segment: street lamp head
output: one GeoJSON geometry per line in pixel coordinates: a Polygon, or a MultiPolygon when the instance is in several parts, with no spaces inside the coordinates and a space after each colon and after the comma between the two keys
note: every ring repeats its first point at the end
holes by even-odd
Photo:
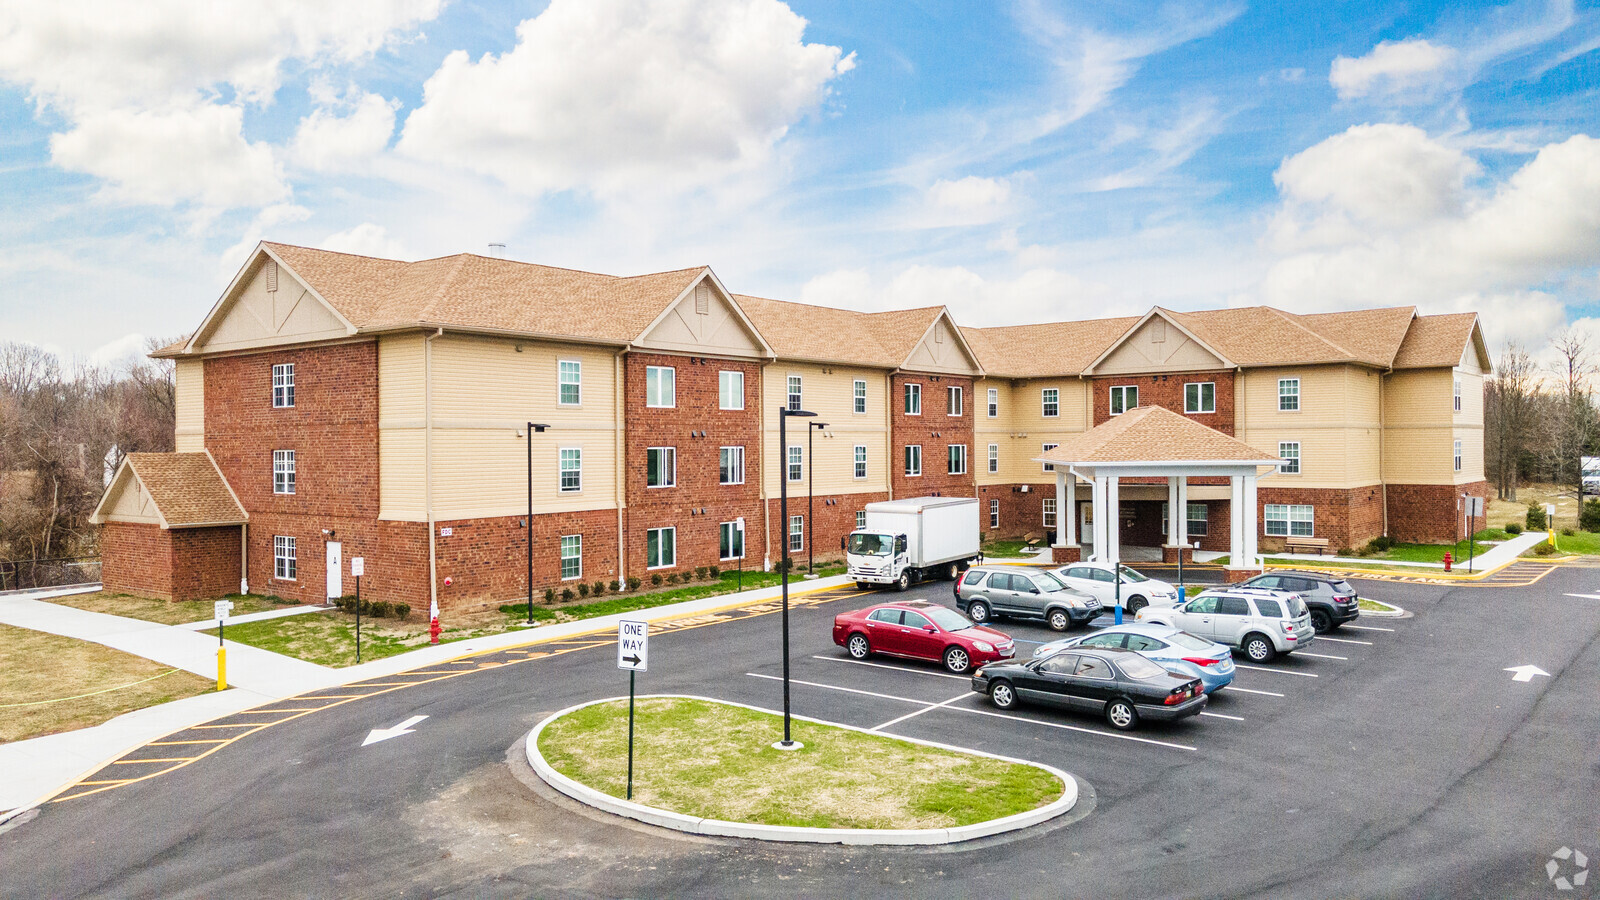
{"type": "Polygon", "coordinates": [[[538,424],[529,422],[528,426],[534,433],[542,433],[547,430],[550,426],[546,424],[538,424]]]}
{"type": "Polygon", "coordinates": [[[780,407],[780,417],[812,417],[817,416],[815,412],[804,410],[793,410],[786,407],[780,407]]]}
{"type": "Polygon", "coordinates": [[[812,422],[808,423],[811,428],[824,429],[828,427],[828,423],[824,422],[812,422]]]}

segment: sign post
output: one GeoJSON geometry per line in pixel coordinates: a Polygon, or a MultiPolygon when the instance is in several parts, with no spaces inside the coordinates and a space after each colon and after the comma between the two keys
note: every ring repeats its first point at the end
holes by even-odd
{"type": "Polygon", "coordinates": [[[217,653],[218,674],[217,679],[217,690],[221,691],[227,688],[225,669],[226,665],[226,654],[224,642],[225,621],[234,605],[230,600],[219,600],[214,602],[214,614],[218,622],[219,646],[217,653]]]}
{"type": "Polygon", "coordinates": [[[1483,515],[1483,510],[1484,503],[1483,498],[1467,495],[1463,495],[1465,511],[1468,519],[1467,526],[1469,533],[1469,574],[1473,573],[1473,565],[1475,554],[1475,542],[1476,522],[1478,517],[1483,515]]]}
{"type": "Polygon", "coordinates": [[[626,799],[631,800],[633,776],[633,754],[635,706],[635,679],[638,672],[648,670],[648,626],[647,622],[623,620],[618,623],[617,668],[629,671],[629,691],[628,763],[626,799]]]}
{"type": "Polygon", "coordinates": [[[1114,587],[1114,624],[1120,626],[1123,622],[1123,605],[1121,597],[1121,569],[1120,558],[1112,562],[1114,587]]]}
{"type": "Polygon", "coordinates": [[[739,541],[738,563],[737,590],[742,592],[742,577],[743,559],[745,555],[745,518],[741,516],[736,518],[736,529],[739,541]]]}
{"type": "Polygon", "coordinates": [[[351,573],[355,580],[356,587],[355,594],[356,624],[355,636],[356,640],[356,663],[359,664],[361,660],[361,645],[360,626],[361,620],[360,581],[364,571],[364,557],[352,557],[351,562],[351,573]]]}

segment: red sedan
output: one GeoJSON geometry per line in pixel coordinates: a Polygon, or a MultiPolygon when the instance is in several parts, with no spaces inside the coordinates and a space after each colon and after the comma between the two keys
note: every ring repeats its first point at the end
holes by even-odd
{"type": "Polygon", "coordinates": [[[1013,640],[1003,632],[974,624],[962,615],[945,607],[919,600],[911,600],[880,605],[835,616],[832,639],[855,659],[864,659],[873,653],[940,662],[952,672],[962,674],[976,666],[1012,658],[1015,652],[1013,640]]]}

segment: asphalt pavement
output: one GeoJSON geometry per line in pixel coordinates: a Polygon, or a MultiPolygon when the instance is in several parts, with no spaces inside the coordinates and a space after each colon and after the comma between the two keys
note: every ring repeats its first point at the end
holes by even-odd
{"type": "MultiPolygon", "coordinates": [[[[1600,704],[1600,569],[1556,569],[1528,585],[1488,587],[1362,582],[1363,593],[1411,609],[1410,619],[1364,619],[1279,662],[1245,669],[1200,717],[1120,735],[1096,718],[1037,708],[1002,714],[939,667],[886,659],[852,662],[830,640],[834,614],[897,596],[841,590],[798,597],[791,621],[794,711],[809,716],[1049,763],[1079,776],[1085,800],[1065,822],[944,850],[796,846],[691,838],[579,809],[533,784],[518,757],[522,737],[545,715],[578,702],[627,693],[610,636],[583,636],[311,693],[148,745],[0,833],[0,893],[7,897],[540,897],[741,896],[804,897],[1590,897],[1593,884],[1558,892],[1545,866],[1562,846],[1600,862],[1600,704]],[[363,747],[370,733],[420,716],[410,732],[363,747]],[[1526,664],[1551,674],[1517,682],[1505,669],[1526,664]]],[[[766,603],[652,627],[650,671],[638,680],[641,693],[691,693],[778,709],[782,702],[776,604],[766,603]]],[[[1055,634],[1040,626],[1001,621],[1025,655],[1055,634]]],[[[950,605],[949,583],[934,583],[906,593],[950,605]]],[[[1557,868],[1576,875],[1571,855],[1557,868]]]]}

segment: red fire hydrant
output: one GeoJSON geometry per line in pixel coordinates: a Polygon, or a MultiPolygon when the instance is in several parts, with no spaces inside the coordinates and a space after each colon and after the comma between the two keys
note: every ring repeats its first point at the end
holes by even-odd
{"type": "Polygon", "coordinates": [[[1450,572],[1452,568],[1452,557],[1451,553],[1447,551],[1444,555],[1443,562],[1445,572],[1450,572]]]}
{"type": "Polygon", "coordinates": [[[438,644],[441,632],[441,628],[437,615],[431,619],[429,630],[431,644],[438,644]]]}

